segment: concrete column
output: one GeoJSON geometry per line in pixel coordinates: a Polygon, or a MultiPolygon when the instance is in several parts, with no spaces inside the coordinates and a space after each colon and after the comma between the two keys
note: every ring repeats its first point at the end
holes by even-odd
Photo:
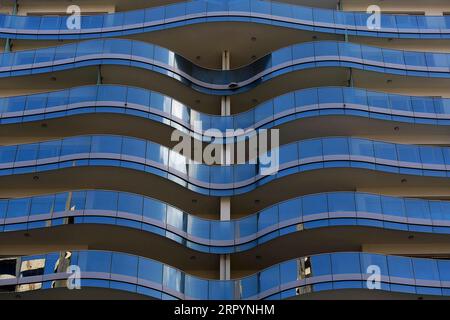
{"type": "Polygon", "coordinates": [[[223,96],[221,102],[221,115],[223,116],[227,116],[231,115],[231,100],[229,96],[223,96]]]}
{"type": "Polygon", "coordinates": [[[230,55],[229,51],[225,50],[222,54],[222,70],[230,70],[230,55]]]}
{"type": "MultiPolygon", "coordinates": [[[[231,100],[229,96],[224,96],[222,97],[221,106],[221,114],[222,116],[226,116],[231,115],[231,100]]],[[[230,54],[227,50],[222,53],[222,70],[227,71],[225,70],[230,70],[230,54]]]]}
{"type": "MultiPolygon", "coordinates": [[[[229,254],[225,254],[220,256],[220,280],[230,280],[231,276],[231,258],[229,254]]],[[[229,221],[231,218],[231,201],[230,197],[220,197],[220,221],[229,221]]],[[[223,96],[221,102],[221,115],[226,116],[231,115],[231,99],[227,96],[223,96]]],[[[228,51],[224,51],[222,55],[222,70],[230,70],[230,54],[228,51]]],[[[229,157],[228,152],[228,148],[226,148],[222,163],[227,163],[229,157]]]]}
{"type": "MultiPolygon", "coordinates": [[[[220,256],[220,279],[223,280],[230,280],[231,276],[231,258],[229,254],[225,254],[220,256]]],[[[231,201],[230,197],[221,197],[220,202],[220,220],[223,221],[229,221],[231,217],[231,201]]]]}

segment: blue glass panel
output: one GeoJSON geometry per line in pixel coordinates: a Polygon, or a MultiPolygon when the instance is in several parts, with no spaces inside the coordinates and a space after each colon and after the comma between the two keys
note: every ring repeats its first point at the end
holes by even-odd
{"type": "Polygon", "coordinates": [[[81,137],[69,138],[63,139],[61,151],[61,156],[69,155],[73,154],[82,153],[88,153],[90,152],[91,144],[91,137],[87,136],[83,137],[81,137]]]}
{"type": "Polygon", "coordinates": [[[421,163],[421,161],[418,147],[409,145],[397,145],[398,155],[399,162],[400,161],[420,163],[421,163]]]}
{"type": "Polygon", "coordinates": [[[275,266],[261,272],[259,276],[260,276],[260,288],[261,292],[271,289],[279,285],[280,281],[280,270],[279,266],[275,266]]]}
{"type": "Polygon", "coordinates": [[[394,277],[407,278],[413,279],[414,275],[412,263],[410,258],[397,256],[389,256],[387,257],[388,261],[388,265],[390,274],[390,276],[394,277]]]}
{"type": "Polygon", "coordinates": [[[289,93],[278,97],[274,99],[274,113],[276,114],[288,110],[295,108],[295,97],[294,93],[289,93]]]}
{"type": "Polygon", "coordinates": [[[264,230],[264,229],[269,227],[274,226],[278,223],[278,208],[277,206],[273,206],[260,212],[258,216],[258,230],[264,230]]]}
{"type": "Polygon", "coordinates": [[[362,273],[371,273],[369,267],[377,266],[379,269],[380,267],[381,275],[389,275],[389,271],[386,256],[382,255],[363,253],[360,254],[361,261],[362,273]]]}
{"type": "Polygon", "coordinates": [[[440,260],[436,263],[438,263],[438,269],[441,281],[450,281],[450,261],[448,260],[440,260]]]}
{"type": "Polygon", "coordinates": [[[419,148],[420,152],[420,156],[421,160],[423,163],[444,165],[445,163],[442,151],[441,149],[436,147],[420,146],[419,148]]]}
{"type": "Polygon", "coordinates": [[[126,87],[116,86],[99,86],[98,89],[97,96],[97,100],[100,101],[126,101],[127,88],[126,87]]]}
{"type": "Polygon", "coordinates": [[[23,111],[25,107],[26,101],[26,97],[10,97],[5,100],[4,101],[3,112],[14,112],[23,111]]]}
{"type": "Polygon", "coordinates": [[[231,221],[224,221],[219,224],[211,224],[211,238],[214,240],[232,240],[234,237],[235,232],[234,231],[234,223],[231,221]]]}
{"type": "Polygon", "coordinates": [[[334,274],[361,274],[360,259],[360,253],[336,253],[331,255],[332,263],[332,269],[334,274]]]}
{"type": "Polygon", "coordinates": [[[145,159],[147,142],[144,140],[137,139],[124,137],[123,139],[121,152],[124,154],[145,159]]]}
{"type": "Polygon", "coordinates": [[[142,215],[143,207],[143,197],[141,196],[136,195],[127,193],[119,193],[118,202],[118,211],[132,213],[138,215],[142,215]]]}
{"type": "Polygon", "coordinates": [[[356,210],[355,199],[354,193],[350,192],[341,192],[337,193],[332,193],[328,194],[328,208],[329,212],[355,212],[356,210]]]}
{"type": "Polygon", "coordinates": [[[45,108],[47,99],[47,95],[45,92],[44,94],[40,94],[32,95],[28,96],[27,99],[26,103],[25,110],[29,110],[40,109],[45,108]]]}
{"type": "Polygon", "coordinates": [[[95,191],[87,191],[86,200],[86,205],[85,209],[102,210],[107,210],[116,211],[118,203],[118,193],[110,191],[102,191],[99,190],[95,191]]]}
{"type": "Polygon", "coordinates": [[[350,138],[349,141],[350,154],[354,156],[374,157],[374,147],[373,142],[368,140],[355,138],[350,138]]]}
{"type": "Polygon", "coordinates": [[[384,215],[388,215],[399,216],[404,217],[405,215],[404,200],[399,198],[385,196],[381,196],[381,201],[384,215]]]}
{"type": "Polygon", "coordinates": [[[257,230],[257,226],[258,224],[257,219],[258,219],[257,215],[252,215],[236,221],[236,237],[244,237],[256,234],[257,230]]]}
{"type": "Polygon", "coordinates": [[[328,212],[327,199],[327,195],[325,194],[317,194],[313,195],[308,195],[304,197],[303,197],[302,201],[303,209],[303,216],[308,215],[328,212]]]}
{"type": "Polygon", "coordinates": [[[56,141],[52,141],[40,143],[39,148],[38,159],[44,159],[48,158],[59,157],[61,151],[61,147],[62,141],[60,140],[54,140],[56,141]]]}
{"type": "Polygon", "coordinates": [[[168,155],[168,150],[167,148],[163,148],[157,144],[148,141],[146,150],[147,150],[146,154],[146,158],[153,161],[157,162],[161,164],[167,165],[169,156],[168,155]]]}
{"type": "Polygon", "coordinates": [[[112,274],[116,274],[128,276],[133,277],[137,277],[138,271],[138,257],[126,254],[118,253],[113,253],[112,257],[111,272],[112,274]]]}
{"type": "Polygon", "coordinates": [[[259,293],[258,286],[258,277],[256,276],[251,276],[243,279],[239,281],[240,287],[240,297],[241,299],[250,298],[255,296],[259,293]]]}
{"type": "Polygon", "coordinates": [[[295,92],[296,104],[297,107],[312,105],[313,105],[317,104],[319,100],[318,95],[318,90],[314,88],[315,89],[311,89],[301,90],[295,92]]]}
{"type": "Polygon", "coordinates": [[[380,142],[373,142],[374,146],[375,153],[375,157],[383,159],[392,160],[397,160],[397,152],[395,144],[380,142]]]}
{"type": "Polygon", "coordinates": [[[142,279],[156,283],[161,284],[162,284],[163,274],[163,268],[162,264],[155,261],[143,258],[139,258],[138,275],[139,278],[142,279]]]}
{"type": "Polygon", "coordinates": [[[210,237],[210,223],[215,223],[209,221],[197,218],[193,216],[189,216],[188,219],[187,228],[187,232],[192,235],[198,237],[205,239],[209,239],[210,237]]]}
{"type": "Polygon", "coordinates": [[[343,101],[343,92],[341,88],[320,88],[318,89],[319,103],[323,104],[330,103],[342,103],[343,101]]]}
{"type": "Polygon", "coordinates": [[[324,156],[329,155],[345,155],[349,154],[348,138],[327,138],[323,140],[323,152],[324,156]]]}
{"type": "Polygon", "coordinates": [[[209,284],[209,299],[212,300],[229,300],[234,299],[234,283],[227,281],[211,281],[209,284]]]}
{"type": "Polygon", "coordinates": [[[121,153],[122,137],[114,136],[94,136],[93,135],[91,145],[92,143],[91,152],[94,153],[112,153],[119,154],[121,153]]]}
{"type": "Polygon", "coordinates": [[[5,218],[6,216],[8,204],[8,200],[0,200],[0,219],[5,218]]]}
{"type": "Polygon", "coordinates": [[[280,222],[285,221],[292,219],[301,217],[302,213],[302,199],[300,198],[296,198],[298,199],[294,199],[283,202],[278,205],[279,209],[279,220],[280,222]]]}
{"type": "Polygon", "coordinates": [[[178,209],[171,206],[167,206],[167,213],[166,211],[167,216],[166,220],[167,224],[181,230],[185,230],[185,216],[182,211],[178,209]]]}
{"type": "Polygon", "coordinates": [[[84,191],[77,191],[79,192],[74,192],[69,195],[70,199],[71,199],[70,206],[70,210],[82,210],[85,208],[86,202],[86,192],[84,191]]]}
{"type": "Polygon", "coordinates": [[[9,200],[7,212],[6,218],[14,218],[19,217],[28,216],[29,214],[31,199],[27,198],[23,199],[13,199],[9,200]]]}
{"type": "Polygon", "coordinates": [[[438,266],[436,261],[431,259],[412,259],[414,271],[415,278],[417,279],[428,280],[432,280],[439,281],[440,279],[439,273],[438,266]]]}
{"type": "Polygon", "coordinates": [[[17,146],[4,146],[0,148],[0,162],[3,163],[10,163],[15,161],[16,156],[17,146]]]}
{"type": "Polygon", "coordinates": [[[412,218],[431,219],[429,206],[428,201],[426,201],[418,199],[406,199],[404,200],[406,212],[408,217],[412,218]]]}
{"type": "Polygon", "coordinates": [[[185,292],[186,296],[191,297],[189,298],[202,299],[203,300],[208,299],[208,281],[203,279],[201,279],[188,275],[186,275],[185,280],[185,292]]]}
{"type": "Polygon", "coordinates": [[[17,151],[16,157],[16,161],[25,161],[34,160],[36,159],[39,146],[39,144],[27,144],[23,145],[19,145],[17,151]]]}
{"type": "Polygon", "coordinates": [[[159,201],[155,200],[154,199],[145,197],[144,200],[144,206],[143,213],[144,217],[146,217],[160,221],[165,221],[166,219],[166,215],[167,205],[159,201]]]}
{"type": "Polygon", "coordinates": [[[299,144],[299,149],[300,159],[304,159],[310,157],[316,157],[321,156],[323,155],[322,148],[322,140],[318,139],[314,139],[316,140],[311,140],[301,141],[299,144]]]}
{"type": "Polygon", "coordinates": [[[181,292],[184,287],[183,281],[184,275],[181,271],[178,270],[168,266],[164,266],[163,275],[163,285],[168,288],[176,291],[181,292]]]}
{"type": "Polygon", "coordinates": [[[82,272],[100,272],[109,273],[111,269],[111,258],[112,254],[111,252],[97,251],[82,251],[78,253],[78,263],[77,263],[80,268],[82,272]]]}
{"type": "Polygon", "coordinates": [[[45,214],[51,213],[53,210],[54,200],[55,196],[53,195],[49,195],[51,196],[37,196],[32,198],[31,202],[31,206],[30,215],[34,215],[45,214]]]}
{"type": "Polygon", "coordinates": [[[356,196],[356,200],[357,210],[360,212],[364,212],[377,213],[381,214],[383,213],[381,203],[381,199],[379,195],[366,194],[362,193],[357,193],[356,196]]]}
{"type": "Polygon", "coordinates": [[[320,255],[309,257],[311,258],[306,258],[308,263],[311,265],[311,276],[316,277],[326,275],[331,275],[332,271],[331,256],[327,254],[323,254],[325,255],[320,255]]]}

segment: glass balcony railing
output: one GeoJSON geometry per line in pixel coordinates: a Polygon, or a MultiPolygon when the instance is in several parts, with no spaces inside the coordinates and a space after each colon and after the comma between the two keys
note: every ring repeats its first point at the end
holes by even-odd
{"type": "Polygon", "coordinates": [[[189,189],[203,194],[220,196],[242,194],[281,177],[301,172],[333,167],[346,168],[361,168],[399,174],[439,177],[448,177],[450,165],[450,147],[443,147],[404,145],[356,138],[334,137],[306,140],[284,145],[258,157],[255,164],[250,163],[231,165],[209,165],[193,161],[174,151],[153,142],[130,137],[107,135],[96,135],[94,136],[81,136],[30,144],[4,146],[0,147],[0,176],[40,172],[72,167],[95,166],[103,166],[122,167],[149,173],[165,178],[189,189]]]}
{"type": "Polygon", "coordinates": [[[369,28],[368,23],[371,14],[356,12],[348,12],[317,8],[313,8],[272,1],[250,0],[194,0],[159,7],[102,15],[82,16],[79,26],[75,25],[65,16],[28,16],[0,15],[0,36],[9,38],[26,39],[75,39],[98,38],[110,36],[123,36],[160,30],[194,24],[213,22],[243,22],[263,24],[316,32],[378,37],[448,39],[450,35],[450,16],[424,16],[381,14],[380,21],[380,28],[369,28]]]}
{"type": "Polygon", "coordinates": [[[243,92],[281,75],[305,69],[325,67],[349,67],[364,70],[399,75],[438,78],[450,78],[450,54],[440,53],[404,51],[378,48],[345,42],[327,41],[304,43],[287,47],[276,51],[246,66],[234,70],[226,71],[208,69],[198,66],[170,50],[147,43],[132,40],[112,39],[101,39],[103,40],[88,41],[41,49],[4,53],[0,54],[0,77],[10,77],[52,72],[95,65],[119,65],[128,67],[141,68],[169,77],[202,92],[210,94],[230,95],[243,92]]]}
{"type": "Polygon", "coordinates": [[[437,125],[450,125],[450,98],[407,96],[377,92],[348,87],[325,87],[306,89],[288,93],[265,102],[248,111],[230,116],[219,116],[199,112],[172,98],[156,92],[133,87],[114,85],[94,85],[47,93],[0,98],[0,124],[8,124],[37,121],[63,117],[79,114],[112,113],[140,117],[161,123],[205,141],[214,141],[208,133],[209,128],[223,131],[224,137],[228,130],[236,131],[233,135],[237,137],[243,134],[238,132],[240,128],[247,132],[252,129],[269,128],[299,119],[324,115],[342,115],[355,116],[409,123],[437,125]]]}
{"type": "Polygon", "coordinates": [[[9,292],[19,291],[48,290],[70,286],[67,278],[72,274],[65,271],[70,266],[77,266],[81,272],[80,288],[103,288],[135,293],[162,300],[185,299],[220,300],[263,299],[280,299],[293,298],[310,293],[344,289],[377,290],[388,293],[406,293],[416,295],[450,296],[450,260],[414,258],[366,253],[348,252],[314,255],[296,259],[273,266],[253,275],[240,279],[224,281],[204,279],[192,276],[172,267],[150,259],[121,253],[104,251],[75,251],[73,252],[60,252],[9,259],[8,264],[17,268],[1,268],[5,274],[0,274],[0,291],[9,292]],[[380,276],[379,288],[374,286],[375,282],[368,277],[373,276],[373,270],[379,270],[380,276]]]}
{"type": "Polygon", "coordinates": [[[197,251],[219,254],[241,252],[255,247],[276,238],[292,233],[332,226],[370,227],[393,230],[442,234],[450,234],[450,201],[436,201],[408,198],[401,198],[374,194],[350,192],[334,192],[308,195],[285,201],[243,218],[229,221],[207,220],[185,212],[168,204],[155,199],[131,193],[102,190],[82,190],[24,198],[6,199],[0,200],[0,232],[8,232],[21,231],[72,224],[98,224],[119,226],[141,230],[162,236],[197,251]]]}

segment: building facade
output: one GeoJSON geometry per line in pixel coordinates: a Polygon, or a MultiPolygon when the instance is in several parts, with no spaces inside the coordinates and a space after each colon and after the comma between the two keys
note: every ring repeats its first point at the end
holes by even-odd
{"type": "Polygon", "coordinates": [[[450,295],[450,0],[385,0],[191,0],[125,0],[67,1],[0,0],[0,299],[61,299],[84,298],[241,300],[320,299],[443,299],[450,295]]]}

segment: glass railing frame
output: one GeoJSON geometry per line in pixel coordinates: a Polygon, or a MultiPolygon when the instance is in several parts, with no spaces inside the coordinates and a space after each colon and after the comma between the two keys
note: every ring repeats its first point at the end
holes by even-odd
{"type": "Polygon", "coordinates": [[[381,28],[372,30],[368,28],[368,19],[371,14],[308,7],[271,1],[260,1],[252,0],[238,6],[231,0],[225,0],[220,3],[202,0],[181,2],[163,6],[95,16],[82,16],[80,29],[69,30],[63,17],[42,17],[36,16],[30,17],[4,14],[0,15],[0,35],[4,37],[23,39],[77,39],[124,35],[146,32],[199,23],[206,23],[210,21],[230,21],[266,24],[317,32],[378,37],[419,38],[450,38],[450,21],[443,16],[408,16],[409,23],[403,24],[404,17],[400,15],[382,14],[382,21],[381,28]],[[53,29],[56,21],[58,27],[53,29]]]}
{"type": "Polygon", "coordinates": [[[303,43],[278,50],[250,64],[234,70],[223,71],[204,68],[165,48],[134,40],[114,39],[100,39],[68,44],[54,48],[53,60],[47,53],[53,48],[39,49],[0,54],[0,77],[12,77],[20,75],[45,73],[96,65],[119,65],[125,67],[141,68],[173,79],[197,91],[217,95],[234,95],[247,91],[260,84],[287,73],[308,69],[334,66],[339,67],[350,67],[362,70],[400,75],[419,76],[434,78],[450,78],[450,54],[394,50],[336,41],[319,41],[303,43]],[[146,56],[133,52],[141,46],[152,48],[145,51],[146,56]],[[43,53],[48,61],[45,62],[35,58],[43,53]],[[395,63],[385,60],[389,57],[395,57],[395,63]],[[387,51],[391,55],[383,55],[387,51]]]}
{"type": "Polygon", "coordinates": [[[71,274],[60,267],[54,269],[57,262],[61,265],[72,263],[81,268],[81,285],[85,287],[100,287],[134,292],[162,299],[201,299],[205,300],[270,299],[292,298],[305,293],[344,289],[359,289],[368,290],[368,281],[373,274],[369,270],[376,262],[380,263],[381,279],[381,292],[394,292],[438,296],[448,296],[450,292],[450,284],[448,272],[449,264],[447,260],[416,258],[361,252],[347,252],[320,254],[303,257],[277,264],[247,277],[230,280],[216,280],[204,279],[186,274],[180,270],[151,259],[117,252],[92,250],[58,252],[14,258],[19,265],[26,261],[43,260],[43,267],[35,269],[38,275],[28,276],[20,272],[6,279],[0,279],[0,286],[18,286],[25,284],[39,284],[31,287],[27,290],[49,289],[54,287],[65,288],[64,280],[68,279],[71,274]],[[152,280],[147,280],[149,275],[139,265],[151,267],[161,275],[150,274],[152,280]],[[120,266],[120,262],[126,262],[127,258],[133,265],[134,272],[128,267],[120,266]],[[110,261],[104,265],[100,265],[102,255],[110,261]],[[406,272],[398,276],[399,271],[406,272]]]}

